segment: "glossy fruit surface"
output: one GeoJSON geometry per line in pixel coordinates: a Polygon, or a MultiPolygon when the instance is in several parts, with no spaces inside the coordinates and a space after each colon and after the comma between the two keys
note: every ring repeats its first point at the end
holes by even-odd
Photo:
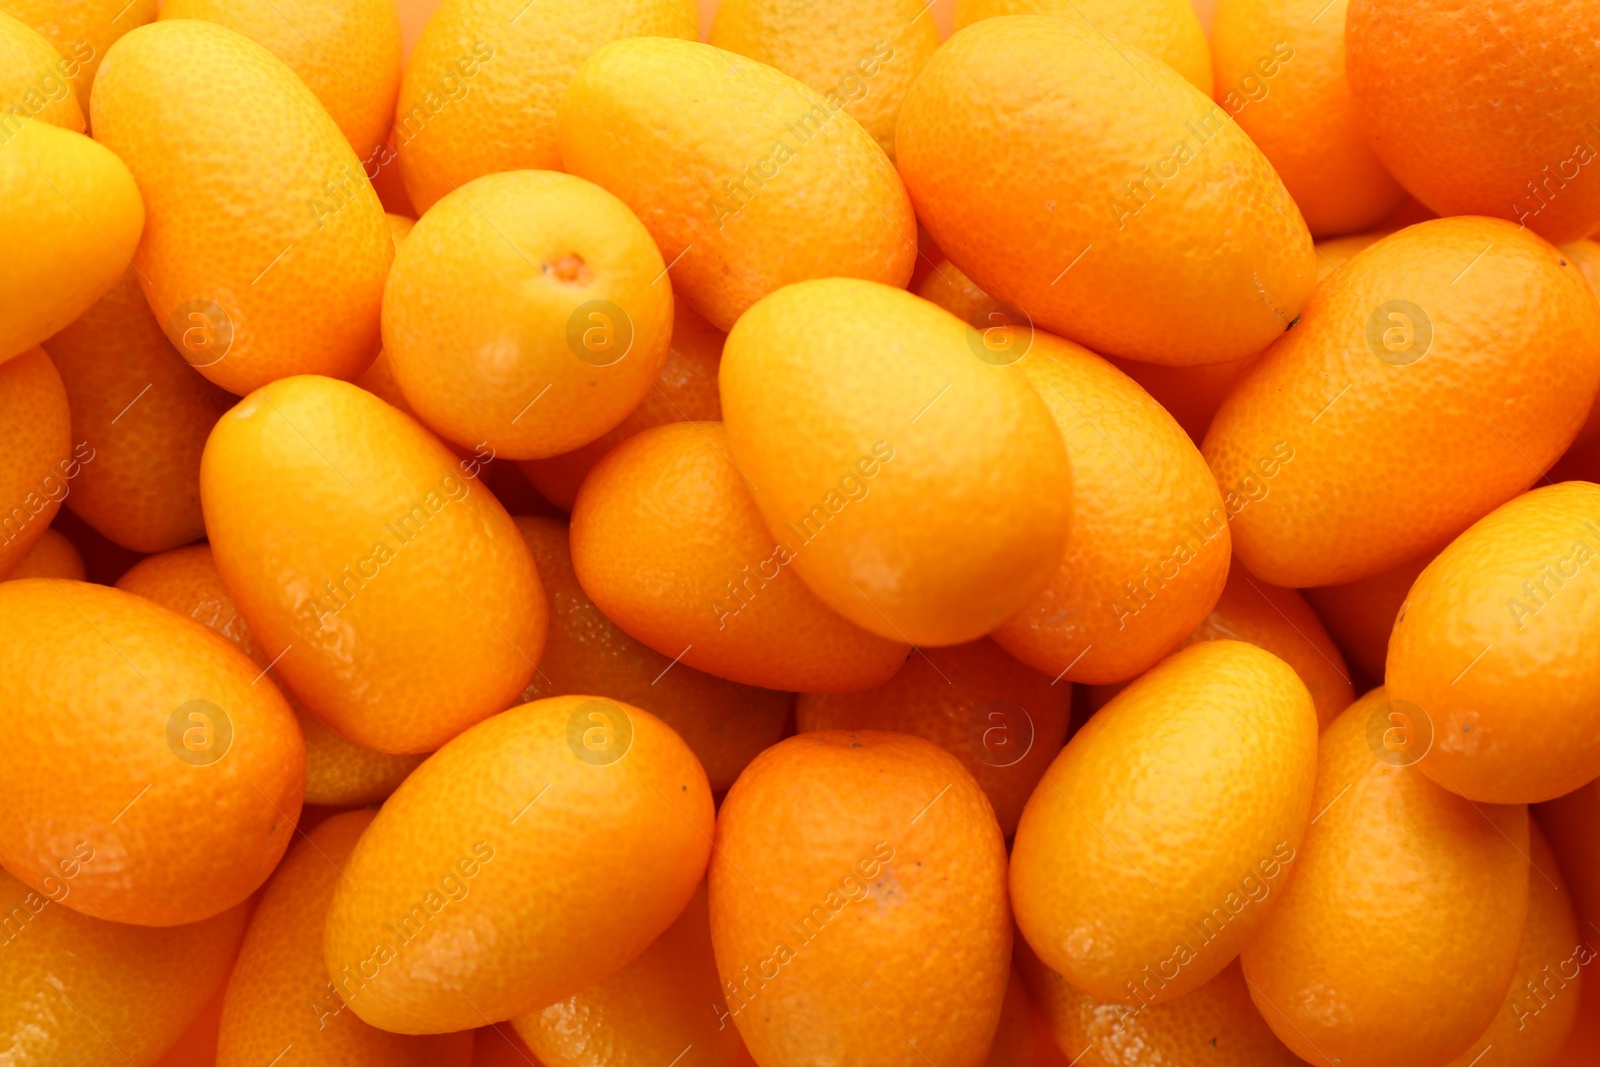
{"type": "Polygon", "coordinates": [[[675,922],[630,964],[593,986],[514,1021],[517,1029],[545,1067],[592,1067],[671,1062],[675,1056],[683,1067],[734,1067],[743,1048],[736,1027],[715,1009],[722,997],[711,941],[707,894],[703,882],[675,922]]]}
{"type": "Polygon", "coordinates": [[[379,305],[393,249],[379,201],[350,145],[309,88],[276,55],[241,34],[209,22],[179,19],[142,27],[120,40],[98,75],[91,120],[95,136],[125,161],[146,200],[148,226],[133,261],[150,308],[179,352],[214,383],[241,395],[277,378],[309,372],[353,379],[372,362],[379,343],[379,305]],[[253,100],[252,122],[236,121],[233,101],[253,100]]]}
{"type": "Polygon", "coordinates": [[[1136,681],[1090,719],[1052,764],[1023,812],[1012,854],[1009,880],[1019,928],[1038,955],[1076,987],[1098,998],[1134,1005],[1169,1001],[1203,985],[1223,969],[1267,918],[1269,898],[1282,891],[1309,818],[1317,748],[1317,723],[1309,692],[1289,666],[1261,649],[1236,641],[1209,641],[1181,650],[1136,681]]]}
{"type": "Polygon", "coordinates": [[[146,224],[146,207],[127,165],[101,143],[44,121],[22,121],[15,130],[6,129],[0,149],[0,232],[7,234],[7,254],[0,264],[0,362],[38,345],[86,311],[125,272],[146,224]]]}
{"type": "Polygon", "coordinates": [[[328,977],[322,949],[323,930],[328,907],[362,831],[374,820],[374,811],[352,811],[333,816],[295,843],[265,890],[253,914],[230,979],[221,1021],[215,1067],[257,1067],[290,1047],[296,1063],[309,1067],[466,1067],[472,1057],[471,1033],[416,1037],[387,1033],[365,1024],[339,999],[328,977]]]}
{"type": "Polygon", "coordinates": [[[904,287],[915,259],[915,219],[895,167],[864,129],[832,101],[774,68],[698,42],[642,37],[609,44],[587,59],[568,87],[559,112],[559,141],[563,168],[613,192],[633,209],[659,246],[678,294],[717,328],[725,330],[758,299],[789,283],[824,277],[858,277],[904,287]],[[707,131],[697,116],[714,109],[719,120],[707,131]],[[701,181],[700,174],[727,176],[719,182],[701,181]]]}
{"type": "Polygon", "coordinates": [[[288,705],[248,658],[212,631],[132,594],[87,583],[31,579],[0,584],[0,699],[6,710],[8,744],[0,749],[0,775],[10,784],[8,802],[0,813],[0,861],[14,875],[42,893],[70,876],[69,907],[97,918],[166,927],[205,920],[240,903],[264,881],[286,849],[301,802],[305,772],[304,744],[288,705]]]}
{"type": "Polygon", "coordinates": [[[430,752],[463,729],[509,706],[531,678],[543,645],[547,614],[534,563],[508,514],[481,482],[468,477],[455,457],[412,419],[354,385],[315,375],[277,381],[246,398],[220,420],[206,446],[200,473],[204,511],[217,569],[270,662],[310,709],[357,743],[389,753],[430,752]]]}
{"type": "Polygon", "coordinates": [[[1441,543],[1529,486],[1566,449],[1589,412],[1591,382],[1600,383],[1600,309],[1578,271],[1546,242],[1503,221],[1481,218],[1452,218],[1417,224],[1375,243],[1318,287],[1297,326],[1252,363],[1216,416],[1202,449],[1231,505],[1235,554],[1253,573],[1274,584],[1297,587],[1347,583],[1388,570],[1441,543]],[[1286,451],[1294,458],[1270,475],[1271,460],[1286,451]]]}
{"type": "Polygon", "coordinates": [[[1525,806],[1474,805],[1438,787],[1407,763],[1417,755],[1410,721],[1381,688],[1356,701],[1322,735],[1312,819],[1291,876],[1257,936],[1245,946],[1240,959],[1256,1005],[1277,1036],[1300,1057],[1319,1067],[1393,1064],[1444,1065],[1466,1050],[1492,1020],[1512,978],[1528,904],[1528,832],[1525,806]]]}
{"type": "Polygon", "coordinates": [[[125,1067],[129,1063],[152,1064],[177,1040],[225,981],[249,915],[244,903],[209,919],[188,925],[156,929],[110,922],[81,914],[63,903],[73,899],[74,880],[55,880],[44,890],[32,888],[0,870],[0,912],[8,918],[0,960],[0,1038],[12,1063],[85,1067],[125,1067]]]}
{"type": "Polygon", "coordinates": [[[713,822],[711,795],[699,763],[677,735],[649,713],[601,698],[567,695],[522,705],[476,726],[441,749],[401,785],[363,835],[336,890],[326,925],[325,957],[337,994],[365,1021],[399,1033],[444,1033],[528,1012],[584,990],[632,960],[674,922],[703,876],[713,822]]]}
{"type": "MultiPolygon", "coordinates": [[[[116,583],[117,588],[146,598],[205,625],[230,640],[268,676],[273,664],[253,636],[220,578],[209,545],[198,544],[147,557],[128,570],[116,583]]],[[[422,755],[392,755],[361,746],[337,733],[301,703],[293,693],[279,687],[300,725],[306,748],[305,803],[349,807],[381,801],[422,761],[422,755]]]]}
{"type": "Polygon", "coordinates": [[[774,1067],[831,1062],[857,1062],[899,1067],[929,1062],[977,1067],[983,1062],[998,1022],[1009,970],[1011,926],[1004,885],[1005,847],[987,799],[954,757],[921,738],[868,730],[800,734],[765,751],[740,777],[721,808],[709,878],[712,936],[727,1009],[758,1063],[774,1067]]]}
{"type": "Polygon", "coordinates": [[[1590,638],[1600,625],[1600,486],[1586,482],[1566,482],[1536,489],[1505,504],[1469,528],[1435,557],[1412,585],[1395,624],[1387,661],[1386,684],[1392,698],[1415,705],[1430,722],[1434,744],[1416,768],[1439,784],[1476,801],[1505,804],[1550,800],[1600,776],[1600,680],[1590,638]]]}
{"type": "Polygon", "coordinates": [[[794,550],[770,535],[745,481],[731,460],[723,424],[693,422],[659,426],[621,443],[591,471],[573,508],[571,531],[572,564],[585,592],[606,617],[655,652],[711,674],[747,685],[808,692],[849,692],[870,689],[888,680],[903,664],[908,647],[862,629],[827,607],[793,571],[794,550]]]}
{"type": "Polygon", "coordinates": [[[1072,20],[1020,14],[983,20],[959,32],[933,57],[905,100],[897,130],[897,158],[918,216],[945,253],[987,293],[1024,311],[1035,324],[1109,355],[1177,365],[1227,362],[1249,356],[1269,343],[1297,317],[1315,278],[1311,239],[1298,210],[1267,160],[1224,111],[1174,71],[1072,20]]]}
{"type": "Polygon", "coordinates": [[[744,315],[727,339],[719,380],[730,458],[747,480],[770,532],[793,553],[793,567],[822,601],[857,625],[890,640],[941,646],[972,641],[990,631],[1037,596],[1061,561],[1071,514],[1069,463],[1049,410],[1012,363],[1012,354],[991,358],[978,334],[953,315],[904,291],[865,281],[827,279],[791,285],[767,297],[744,315]]]}
{"type": "Polygon", "coordinates": [[[665,359],[672,329],[673,296],[662,258],[645,229],[621,201],[592,183],[552,171],[518,171],[480,177],[439,200],[407,235],[396,256],[384,294],[384,353],[400,388],[422,422],[459,447],[491,449],[508,460],[547,457],[578,448],[616,426],[647,395],[665,359]]]}
{"type": "Polygon", "coordinates": [[[1238,964],[1234,962],[1201,987],[1172,1001],[1133,1007],[1118,1003],[1100,1002],[1070,986],[1060,974],[1045,966],[1025,943],[1017,946],[1017,966],[1037,1008],[1058,1048],[1071,1048],[1074,1067],[1160,1067],[1170,1063],[1207,1062],[1226,1067],[1298,1067],[1303,1062],[1278,1041],[1256,1010],[1238,964]]]}

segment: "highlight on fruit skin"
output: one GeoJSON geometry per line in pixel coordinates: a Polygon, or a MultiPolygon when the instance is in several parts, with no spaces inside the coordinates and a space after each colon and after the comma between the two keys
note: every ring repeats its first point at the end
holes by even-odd
{"type": "Polygon", "coordinates": [[[61,880],[71,878],[70,908],[101,920],[157,927],[177,926],[206,920],[243,902],[266,880],[283,854],[301,807],[305,777],[305,746],[291,709],[272,684],[256,684],[260,669],[231,643],[204,626],[130,593],[96,584],[37,578],[0,583],[0,687],[10,742],[0,750],[0,770],[11,785],[8,803],[0,813],[0,858],[9,872],[40,893],[60,895],[61,880]],[[37,833],[51,819],[70,830],[47,835],[37,833]]]}
{"type": "Polygon", "coordinates": [[[1079,989],[1103,1001],[1162,1004],[1196,990],[1223,970],[1270,920],[1274,899],[1294,883],[1311,807],[1318,744],[1316,713],[1306,686],[1286,663],[1252,644],[1220,639],[1201,642],[1178,651],[1125,689],[1082,727],[1052,764],[1025,807],[1012,851],[1009,875],[1018,928],[1041,959],[1079,989]],[[1092,881],[1080,877],[1085,869],[1100,872],[1092,881]]]}
{"type": "Polygon", "coordinates": [[[726,331],[756,300],[788,284],[819,278],[854,277],[904,287],[916,258],[915,215],[896,167],[835,96],[822,94],[772,67],[701,43],[665,37],[638,37],[614,42],[596,50],[577,71],[560,102],[557,136],[563,168],[614,193],[640,217],[670,264],[678,294],[717,328],[726,331]],[[708,101],[724,115],[717,137],[698,136],[684,123],[708,101]],[[688,175],[726,175],[709,189],[688,175]]]}
{"type": "Polygon", "coordinates": [[[126,161],[102,143],[79,132],[12,114],[0,147],[0,231],[6,235],[7,254],[0,266],[0,287],[5,295],[0,307],[0,361],[8,360],[41,343],[87,310],[123,274],[140,243],[147,224],[147,205],[126,161]]]}
{"type": "Polygon", "coordinates": [[[1222,487],[1240,503],[1231,525],[1235,553],[1252,573],[1275,585],[1298,587],[1344,584],[1385,572],[1455,537],[1477,520],[1532,486],[1573,441],[1588,415],[1600,376],[1600,307],[1577,268],[1545,240],[1504,220],[1456,216],[1412,225],[1371,244],[1315,289],[1297,325],[1260,354],[1243,373],[1211,424],[1201,449],[1222,487]],[[1273,475],[1275,452],[1294,455],[1273,475]]]}
{"type": "Polygon", "coordinates": [[[202,504],[215,565],[251,631],[286,684],[318,716],[358,745],[394,754],[431,752],[466,728],[508,707],[534,674],[547,626],[547,607],[533,562],[510,517],[475,472],[413,419],[355,385],[314,374],[280,379],[242,399],[213,428],[200,463],[202,504]],[[283,567],[308,577],[298,584],[280,582],[283,567]]]}
{"type": "Polygon", "coordinates": [[[1387,689],[1396,700],[1407,702],[1433,735],[1433,746],[1417,763],[1417,769],[1440,786],[1480,803],[1513,804],[1552,800],[1600,776],[1600,744],[1595,717],[1600,697],[1588,636],[1600,628],[1594,559],[1600,538],[1600,486],[1576,480],[1534,489],[1497,508],[1451,542],[1417,575],[1393,627],[1386,666],[1387,689]]]}
{"type": "Polygon", "coordinates": [[[896,130],[897,161],[918,217],[946,255],[986,292],[1026,312],[1034,323],[1102,354],[1175,366],[1221,363],[1248,357],[1266,346],[1297,318],[1314,283],[1315,259],[1306,223],[1267,159],[1220,106],[1170,68],[1076,21],[1035,15],[986,18],[958,32],[934,55],[906,98],[896,130]],[[1018,85],[1028,85],[1026,108],[1013,98],[1018,85]]]}
{"type": "Polygon", "coordinates": [[[240,395],[287,375],[311,373],[354,379],[372,362],[379,345],[379,306],[393,248],[380,202],[356,153],[308,86],[269,49],[226,27],[198,19],[173,19],[139,27],[116,42],[98,73],[90,112],[95,138],[122,157],[146,202],[146,232],[132,258],[151,309],[180,353],[216,385],[240,395]],[[229,93],[257,100],[257,122],[232,122],[229,93]]]}
{"type": "MultiPolygon", "coordinates": [[[[200,622],[229,639],[267,674],[274,665],[256,640],[223,583],[208,545],[198,544],[146,557],[128,570],[115,585],[200,622]]],[[[305,804],[343,808],[380,802],[422,761],[422,755],[393,755],[364,747],[342,736],[309,710],[279,679],[274,678],[299,723],[306,747],[305,804]]]]}
{"type": "Polygon", "coordinates": [[[792,568],[830,609],[883,639],[942,646],[976,640],[1028,604],[1054,573],[1065,548],[1072,506],[1069,460],[1048,408],[1009,357],[991,358],[975,332],[953,315],[915,296],[876,282],[831,277],[789,285],[763,298],[742,317],[725,344],[719,379],[729,456],[749,485],[766,524],[793,556],[792,568]],[[965,425],[990,428],[977,437],[960,432],[965,425]]]}
{"type": "Polygon", "coordinates": [[[648,712],[600,697],[576,695],[542,699],[495,716],[457,735],[403,782],[359,840],[332,897],[324,935],[324,955],[335,992],[366,1023],[395,1033],[436,1034],[465,1030],[483,1019],[521,1015],[580,992],[623,967],[668,928],[687,905],[704,873],[713,827],[712,796],[702,768],[680,737],[648,712]],[[598,928],[584,921],[599,913],[610,919],[598,928]],[[476,932],[494,928],[492,941],[476,932]],[[453,981],[437,981],[441,968],[453,981]]]}
{"type": "MultiPolygon", "coordinates": [[[[904,663],[908,644],[867,631],[827,606],[796,573],[794,548],[771,535],[738,467],[730,460],[726,431],[721,423],[673,423],[642,432],[611,451],[587,476],[573,509],[570,538],[573,567],[583,591],[609,620],[656,653],[729,681],[770,689],[822,693],[863,691],[887,682],[904,663]]],[[[869,456],[868,469],[880,469],[869,456]]]]}
{"type": "Polygon", "coordinates": [[[75,857],[48,888],[33,888],[0,869],[0,913],[6,916],[4,952],[0,954],[0,986],[7,994],[0,1002],[0,1032],[23,1063],[83,1065],[105,1067],[132,1062],[152,1064],[179,1039],[227,981],[251,908],[243,902],[210,918],[183,925],[153,927],[108,921],[81,913],[68,904],[77,873],[108,857],[90,850],[75,857]]]}
{"type": "Polygon", "coordinates": [[[644,226],[620,200],[588,181],[550,171],[516,171],[477,178],[440,199],[406,236],[390,269],[383,297],[384,356],[409,406],[427,427],[462,448],[487,448],[509,460],[543,459],[579,448],[614,428],[647,396],[667,356],[674,316],[673,290],[662,282],[666,266],[644,226]]]}
{"type": "Polygon", "coordinates": [[[216,1067],[247,1067],[293,1046],[303,1060],[320,1064],[378,1062],[398,1067],[468,1067],[472,1046],[471,1033],[421,1036],[395,1035],[364,1024],[332,991],[322,953],[322,936],[329,904],[350,855],[376,814],[369,809],[337,813],[298,839],[259,898],[227,984],[216,1049],[216,1067]]]}

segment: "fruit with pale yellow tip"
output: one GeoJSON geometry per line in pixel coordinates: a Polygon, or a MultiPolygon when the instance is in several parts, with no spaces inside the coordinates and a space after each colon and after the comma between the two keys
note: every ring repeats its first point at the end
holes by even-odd
{"type": "Polygon", "coordinates": [[[7,234],[7,253],[0,267],[0,361],[8,360],[47,339],[86,311],[127,269],[146,225],[146,206],[128,166],[101,142],[44,121],[23,121],[14,129],[5,129],[0,154],[0,232],[7,234]]]}
{"type": "Polygon", "coordinates": [[[938,646],[968,642],[988,633],[1039,595],[1061,562],[1071,518],[1070,463],[1049,411],[1009,354],[991,358],[975,331],[953,315],[904,291],[862,280],[831,278],[790,285],[764,298],[741,318],[726,341],[719,379],[730,459],[747,479],[771,535],[791,550],[794,569],[823,602],[858,626],[889,640],[938,646]]]}

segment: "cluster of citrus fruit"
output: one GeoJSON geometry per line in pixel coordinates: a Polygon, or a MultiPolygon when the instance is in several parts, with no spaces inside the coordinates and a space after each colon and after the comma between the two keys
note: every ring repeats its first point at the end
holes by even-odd
{"type": "Polygon", "coordinates": [[[1289,1067],[1576,1067],[1600,1062],[1600,279],[1600,6],[1590,0],[1215,0],[1054,0],[441,0],[0,0],[0,1064],[12,1067],[1289,1067]]]}

